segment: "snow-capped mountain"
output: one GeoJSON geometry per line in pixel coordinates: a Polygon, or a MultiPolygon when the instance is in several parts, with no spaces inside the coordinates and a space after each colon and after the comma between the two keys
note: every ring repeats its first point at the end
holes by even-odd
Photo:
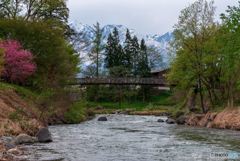
{"type": "MultiPolygon", "coordinates": [[[[157,69],[158,68],[162,68],[159,66],[166,66],[169,64],[169,60],[168,51],[169,43],[172,39],[173,37],[172,33],[168,32],[163,35],[142,35],[138,34],[135,30],[131,29],[129,29],[132,36],[135,35],[140,39],[144,38],[146,43],[149,48],[153,49],[159,53],[162,59],[161,65],[158,65],[157,69]]],[[[70,25],[72,29],[74,29],[77,34],[78,32],[80,43],[76,43],[75,46],[79,51],[81,56],[85,58],[85,60],[87,56],[91,49],[91,41],[92,43],[95,36],[94,33],[94,28],[91,26],[85,24],[77,23],[71,23],[70,25]]],[[[103,29],[103,43],[107,42],[108,35],[112,32],[115,27],[118,29],[120,41],[123,44],[125,40],[126,30],[127,32],[127,27],[122,25],[107,25],[102,27],[103,29]]]]}
{"type": "Polygon", "coordinates": [[[169,55],[168,50],[170,41],[173,39],[173,34],[169,32],[166,33],[162,35],[147,35],[143,38],[146,40],[146,43],[148,47],[152,47],[158,50],[162,57],[163,61],[166,65],[168,65],[170,60],[169,59],[169,55]]]}

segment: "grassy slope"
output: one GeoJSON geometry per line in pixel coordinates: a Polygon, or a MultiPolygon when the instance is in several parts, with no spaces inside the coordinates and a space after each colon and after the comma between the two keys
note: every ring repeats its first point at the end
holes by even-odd
{"type": "Polygon", "coordinates": [[[27,89],[27,88],[12,84],[11,84],[0,82],[0,90],[8,90],[10,89],[15,91],[22,97],[28,99],[32,99],[37,98],[37,93],[34,92],[29,89],[27,89]]]}
{"type": "Polygon", "coordinates": [[[33,135],[37,132],[38,128],[42,126],[42,124],[38,119],[39,113],[40,113],[35,103],[35,99],[37,98],[37,94],[26,88],[15,85],[0,82],[0,105],[1,103],[0,110],[2,112],[0,116],[1,123],[0,126],[0,135],[16,135],[20,133],[27,133],[33,135]]]}

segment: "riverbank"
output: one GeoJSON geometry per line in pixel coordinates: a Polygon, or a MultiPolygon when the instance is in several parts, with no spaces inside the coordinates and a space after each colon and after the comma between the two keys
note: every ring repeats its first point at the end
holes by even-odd
{"type": "Polygon", "coordinates": [[[40,112],[36,106],[34,102],[34,94],[30,91],[24,88],[17,86],[0,83],[0,123],[1,121],[0,128],[0,160],[7,161],[20,160],[20,158],[24,157],[25,153],[24,149],[19,146],[23,141],[28,143],[37,141],[37,137],[33,139],[31,136],[35,136],[39,131],[39,130],[45,126],[43,122],[39,120],[39,116],[40,112]],[[19,139],[18,135],[25,137],[20,139],[24,139],[19,142],[19,139]]]}
{"type": "Polygon", "coordinates": [[[212,128],[223,129],[240,130],[240,109],[238,108],[234,108],[230,109],[225,109],[224,111],[220,112],[209,112],[206,114],[191,114],[186,117],[185,124],[191,126],[203,127],[212,128]]]}
{"type": "MultiPolygon", "coordinates": [[[[24,157],[26,151],[22,148],[21,144],[30,143],[45,142],[49,142],[51,139],[51,135],[48,131],[44,131],[43,138],[48,140],[42,140],[41,141],[42,137],[38,137],[42,129],[50,124],[63,124],[68,122],[66,115],[70,113],[74,106],[73,103],[71,107],[71,100],[69,100],[68,96],[62,97],[65,95],[58,95],[54,98],[49,96],[49,92],[38,93],[24,87],[6,83],[0,82],[0,160],[16,160],[20,157],[24,157]]],[[[87,119],[86,114],[87,113],[83,113],[81,122],[87,119]]]]}
{"type": "MultiPolygon", "coordinates": [[[[206,114],[189,113],[187,114],[182,113],[178,116],[173,118],[177,124],[190,126],[195,127],[202,127],[220,129],[240,130],[240,108],[234,108],[230,109],[226,109],[222,111],[218,112],[209,112],[206,114]]],[[[150,116],[167,116],[171,118],[172,115],[173,117],[173,111],[171,110],[175,107],[167,106],[161,106],[163,107],[153,108],[144,108],[140,110],[132,109],[120,109],[120,110],[104,108],[103,107],[93,108],[90,110],[95,114],[124,114],[129,115],[150,116]]]]}
{"type": "Polygon", "coordinates": [[[146,108],[141,110],[131,109],[114,109],[98,108],[92,108],[91,110],[93,114],[94,112],[94,115],[101,114],[120,114],[131,115],[148,116],[166,116],[170,115],[170,114],[167,109],[164,109],[168,107],[162,107],[162,108],[156,109],[157,108],[153,109],[148,109],[146,108]]]}
{"type": "Polygon", "coordinates": [[[39,120],[38,117],[40,111],[35,107],[33,102],[27,101],[22,98],[15,90],[8,88],[10,89],[1,89],[0,92],[0,123],[1,121],[0,128],[0,136],[14,136],[19,134],[24,133],[31,135],[35,135],[38,131],[40,128],[44,127],[44,123],[39,120]]]}
{"type": "Polygon", "coordinates": [[[115,102],[111,101],[93,102],[89,101],[86,104],[87,109],[89,109],[95,114],[117,114],[138,115],[146,115],[151,116],[149,115],[160,116],[165,116],[170,114],[170,112],[174,110],[175,101],[172,98],[171,92],[167,91],[159,91],[154,94],[153,93],[147,101],[138,100],[137,102],[136,100],[130,101],[115,102]]]}

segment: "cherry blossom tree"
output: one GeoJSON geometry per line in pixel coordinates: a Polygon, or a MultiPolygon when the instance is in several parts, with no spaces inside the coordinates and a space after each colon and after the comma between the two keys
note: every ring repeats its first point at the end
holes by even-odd
{"type": "Polygon", "coordinates": [[[29,77],[34,74],[34,73],[36,70],[36,66],[34,62],[33,61],[33,57],[32,53],[28,51],[23,49],[23,48],[19,42],[14,40],[7,40],[5,41],[0,41],[0,49],[3,49],[4,53],[4,68],[1,75],[3,79],[5,79],[7,81],[17,83],[24,83],[28,77],[29,77]]]}

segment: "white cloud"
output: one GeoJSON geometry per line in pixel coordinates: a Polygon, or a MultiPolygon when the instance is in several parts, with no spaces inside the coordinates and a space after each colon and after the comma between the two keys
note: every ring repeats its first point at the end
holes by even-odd
{"type": "MultiPolygon", "coordinates": [[[[177,22],[177,19],[181,10],[196,0],[69,0],[68,4],[70,9],[70,19],[76,21],[87,24],[95,24],[98,20],[102,25],[111,24],[121,24],[134,29],[138,32],[143,34],[150,33],[157,33],[161,34],[171,30],[173,25],[177,22]]],[[[227,9],[227,5],[236,5],[238,0],[215,0],[215,4],[217,7],[217,15],[223,12],[227,9]]]]}

